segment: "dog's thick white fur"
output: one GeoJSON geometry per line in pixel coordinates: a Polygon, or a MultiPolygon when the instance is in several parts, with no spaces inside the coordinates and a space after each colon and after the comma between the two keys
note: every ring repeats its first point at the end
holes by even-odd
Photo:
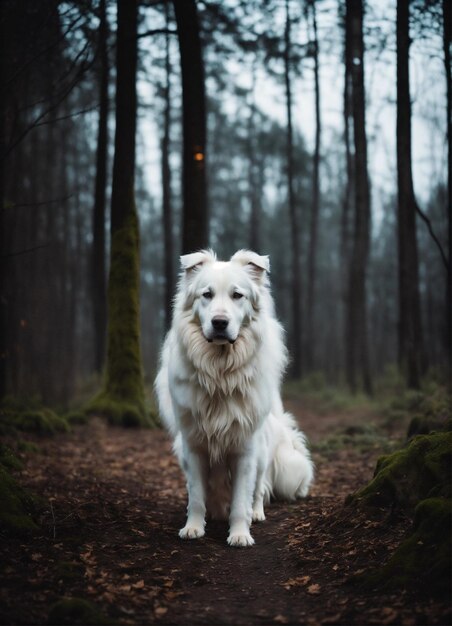
{"type": "Polygon", "coordinates": [[[306,495],[313,479],[313,467],[303,434],[296,427],[294,418],[283,410],[280,392],[281,378],[287,362],[287,351],[284,345],[282,328],[276,319],[268,280],[269,259],[250,251],[240,250],[227,262],[218,261],[213,251],[202,251],[181,257],[182,271],[174,306],[173,321],[162,350],[160,371],[155,381],[161,417],[174,437],[174,449],[186,477],[188,493],[187,522],[178,535],[182,538],[195,538],[204,536],[206,511],[212,518],[229,518],[228,543],[233,546],[248,546],[254,543],[250,530],[251,522],[265,520],[263,504],[272,496],[291,500],[306,495]]]}

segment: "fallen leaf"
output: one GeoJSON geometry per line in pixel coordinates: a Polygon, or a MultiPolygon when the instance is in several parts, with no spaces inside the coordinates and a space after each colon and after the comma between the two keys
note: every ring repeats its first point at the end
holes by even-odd
{"type": "Polygon", "coordinates": [[[310,594],[315,595],[322,593],[320,591],[320,585],[318,584],[312,584],[307,588],[307,592],[310,594]]]}
{"type": "Polygon", "coordinates": [[[168,610],[167,608],[162,606],[159,606],[154,609],[155,616],[157,617],[161,617],[166,614],[168,610]]]}
{"type": "Polygon", "coordinates": [[[287,590],[291,589],[292,587],[303,586],[307,584],[310,580],[312,578],[308,575],[304,576],[302,576],[294,578],[289,579],[284,583],[283,584],[284,588],[287,590]]]}
{"type": "Polygon", "coordinates": [[[381,620],[381,624],[384,625],[388,625],[394,622],[398,616],[398,612],[390,607],[384,607],[382,610],[382,615],[384,616],[381,620]]]}
{"type": "Polygon", "coordinates": [[[288,618],[280,614],[277,614],[273,619],[274,622],[283,624],[287,624],[288,622],[288,618]]]}
{"type": "Polygon", "coordinates": [[[145,585],[145,584],[144,580],[141,580],[137,582],[133,584],[132,583],[132,588],[137,589],[143,589],[145,585]]]}

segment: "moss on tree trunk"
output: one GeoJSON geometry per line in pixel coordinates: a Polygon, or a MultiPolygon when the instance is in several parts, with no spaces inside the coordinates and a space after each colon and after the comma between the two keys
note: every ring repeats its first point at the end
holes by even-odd
{"type": "Polygon", "coordinates": [[[140,343],[139,316],[139,229],[132,191],[130,201],[131,208],[121,227],[113,234],[111,244],[111,263],[108,290],[108,298],[107,363],[104,388],[99,395],[95,397],[88,407],[88,411],[102,413],[113,423],[128,426],[152,426],[154,421],[146,409],[140,343]]]}
{"type": "Polygon", "coordinates": [[[408,446],[390,455],[382,457],[378,460],[373,480],[366,486],[353,495],[351,499],[369,505],[381,506],[396,505],[413,510],[420,501],[426,498],[434,496],[451,496],[450,476],[452,453],[452,432],[439,432],[415,437],[408,446]]]}
{"type": "Polygon", "coordinates": [[[451,580],[451,558],[452,554],[450,533],[452,522],[452,500],[448,498],[431,498],[422,500],[417,506],[415,512],[413,533],[399,546],[387,563],[379,570],[370,574],[368,582],[380,585],[411,587],[414,579],[421,588],[441,594],[449,593],[451,580]]]}
{"type": "Polygon", "coordinates": [[[439,594],[447,593],[450,588],[451,578],[450,558],[452,549],[450,532],[452,516],[451,468],[452,464],[452,432],[434,432],[430,434],[417,436],[403,449],[379,459],[373,480],[366,486],[348,498],[348,504],[376,507],[398,507],[413,515],[413,529],[409,537],[399,546],[386,564],[381,568],[366,574],[361,579],[366,585],[387,587],[402,586],[414,586],[427,593],[439,594]]]}
{"type": "Polygon", "coordinates": [[[116,122],[111,205],[111,237],[110,270],[108,289],[107,363],[104,389],[91,403],[87,410],[105,414],[111,422],[132,426],[153,424],[150,415],[146,413],[140,342],[139,313],[139,228],[134,196],[136,113],[137,103],[136,88],[138,0],[118,0],[117,23],[116,122]]]}

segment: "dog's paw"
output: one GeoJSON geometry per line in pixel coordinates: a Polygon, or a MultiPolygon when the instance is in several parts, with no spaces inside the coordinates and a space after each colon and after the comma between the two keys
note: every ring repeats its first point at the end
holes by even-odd
{"type": "Polygon", "coordinates": [[[265,521],[266,517],[263,509],[255,509],[257,510],[253,510],[252,517],[252,521],[255,522],[265,521]]]}
{"type": "Polygon", "coordinates": [[[255,542],[250,533],[242,533],[240,534],[230,534],[227,541],[230,546],[237,547],[241,547],[252,546],[255,542]]]}
{"type": "Polygon", "coordinates": [[[187,525],[179,531],[179,537],[182,539],[194,539],[203,537],[205,535],[205,531],[203,527],[195,526],[189,526],[187,525]]]}

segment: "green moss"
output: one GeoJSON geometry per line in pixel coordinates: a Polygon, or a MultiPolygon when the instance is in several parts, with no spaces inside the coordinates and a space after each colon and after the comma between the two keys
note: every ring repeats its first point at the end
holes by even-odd
{"type": "Polygon", "coordinates": [[[16,425],[19,430],[44,435],[52,435],[61,432],[69,432],[69,426],[66,420],[58,415],[53,410],[46,408],[39,410],[32,410],[24,411],[17,416],[16,425]]]}
{"type": "Polygon", "coordinates": [[[10,398],[8,402],[0,407],[0,434],[6,436],[17,436],[17,431],[28,432],[43,435],[52,435],[61,432],[66,432],[70,429],[67,421],[52,410],[45,407],[35,407],[34,404],[30,407],[24,407],[22,403],[18,402],[15,409],[10,398]]]}
{"type": "Polygon", "coordinates": [[[447,430],[450,426],[452,416],[451,407],[451,398],[446,387],[430,381],[424,385],[422,391],[408,390],[401,390],[399,394],[384,401],[381,408],[386,417],[387,424],[401,419],[412,420],[408,429],[408,436],[410,437],[416,434],[427,434],[435,430],[447,430]]]}
{"type": "Polygon", "coordinates": [[[441,417],[429,417],[421,414],[419,415],[415,415],[410,422],[407,434],[407,438],[410,439],[414,436],[421,434],[428,434],[435,431],[452,431],[452,419],[440,416],[441,417]]]}
{"type": "Polygon", "coordinates": [[[414,526],[414,532],[397,549],[386,564],[380,569],[364,576],[363,581],[366,586],[393,587],[412,587],[413,583],[425,592],[437,594],[449,594],[451,586],[451,565],[452,547],[450,530],[452,526],[452,500],[448,498],[430,498],[421,501],[415,509],[414,526]]]}
{"type": "Polygon", "coordinates": [[[318,443],[311,446],[313,450],[327,456],[336,451],[348,447],[364,452],[377,449],[381,452],[388,452],[394,449],[396,442],[392,441],[378,429],[375,425],[363,423],[349,426],[337,433],[330,436],[318,443]]]}
{"type": "Polygon", "coordinates": [[[16,457],[14,453],[10,447],[0,443],[0,465],[7,469],[12,470],[21,470],[23,466],[22,462],[16,457]]]}
{"type": "Polygon", "coordinates": [[[37,529],[35,522],[33,521],[32,514],[36,508],[32,496],[22,489],[13,477],[8,472],[5,468],[0,466],[0,527],[7,531],[17,534],[22,535],[37,529]]]}
{"type": "Polygon", "coordinates": [[[17,449],[19,452],[28,453],[35,453],[39,452],[39,446],[38,446],[33,442],[28,441],[24,440],[18,440],[17,443],[17,449]]]}
{"type": "Polygon", "coordinates": [[[88,417],[86,413],[81,411],[76,410],[72,410],[65,414],[64,418],[69,425],[82,425],[88,423],[88,417]]]}
{"type": "Polygon", "coordinates": [[[365,394],[352,394],[348,390],[338,387],[328,386],[320,375],[311,375],[300,381],[289,381],[283,385],[283,397],[288,400],[298,401],[302,401],[304,405],[309,407],[321,414],[327,414],[333,412],[345,412],[350,410],[367,412],[373,408],[373,403],[365,394]]]}
{"type": "Polygon", "coordinates": [[[132,403],[111,397],[106,391],[102,391],[90,402],[86,409],[88,414],[95,414],[103,416],[107,418],[110,424],[127,427],[154,427],[157,423],[157,419],[154,413],[145,409],[143,413],[132,403]]]}
{"type": "Polygon", "coordinates": [[[100,413],[106,416],[112,423],[130,426],[149,426],[154,425],[150,413],[146,411],[140,342],[139,309],[139,234],[138,221],[132,194],[131,199],[131,209],[122,227],[113,234],[111,245],[111,260],[108,290],[108,332],[107,363],[104,389],[89,403],[87,410],[91,413],[100,413]]]}
{"type": "Polygon", "coordinates": [[[72,598],[64,598],[56,602],[51,608],[49,614],[47,623],[50,625],[102,625],[113,624],[116,622],[109,618],[94,604],[84,599],[74,597],[72,598]]]}
{"type": "Polygon", "coordinates": [[[420,500],[434,496],[450,496],[450,478],[452,455],[452,433],[431,433],[433,434],[415,437],[407,447],[390,455],[381,457],[378,461],[374,478],[368,485],[353,495],[349,501],[358,501],[366,505],[384,506],[395,504],[408,508],[414,508],[420,500]]]}

